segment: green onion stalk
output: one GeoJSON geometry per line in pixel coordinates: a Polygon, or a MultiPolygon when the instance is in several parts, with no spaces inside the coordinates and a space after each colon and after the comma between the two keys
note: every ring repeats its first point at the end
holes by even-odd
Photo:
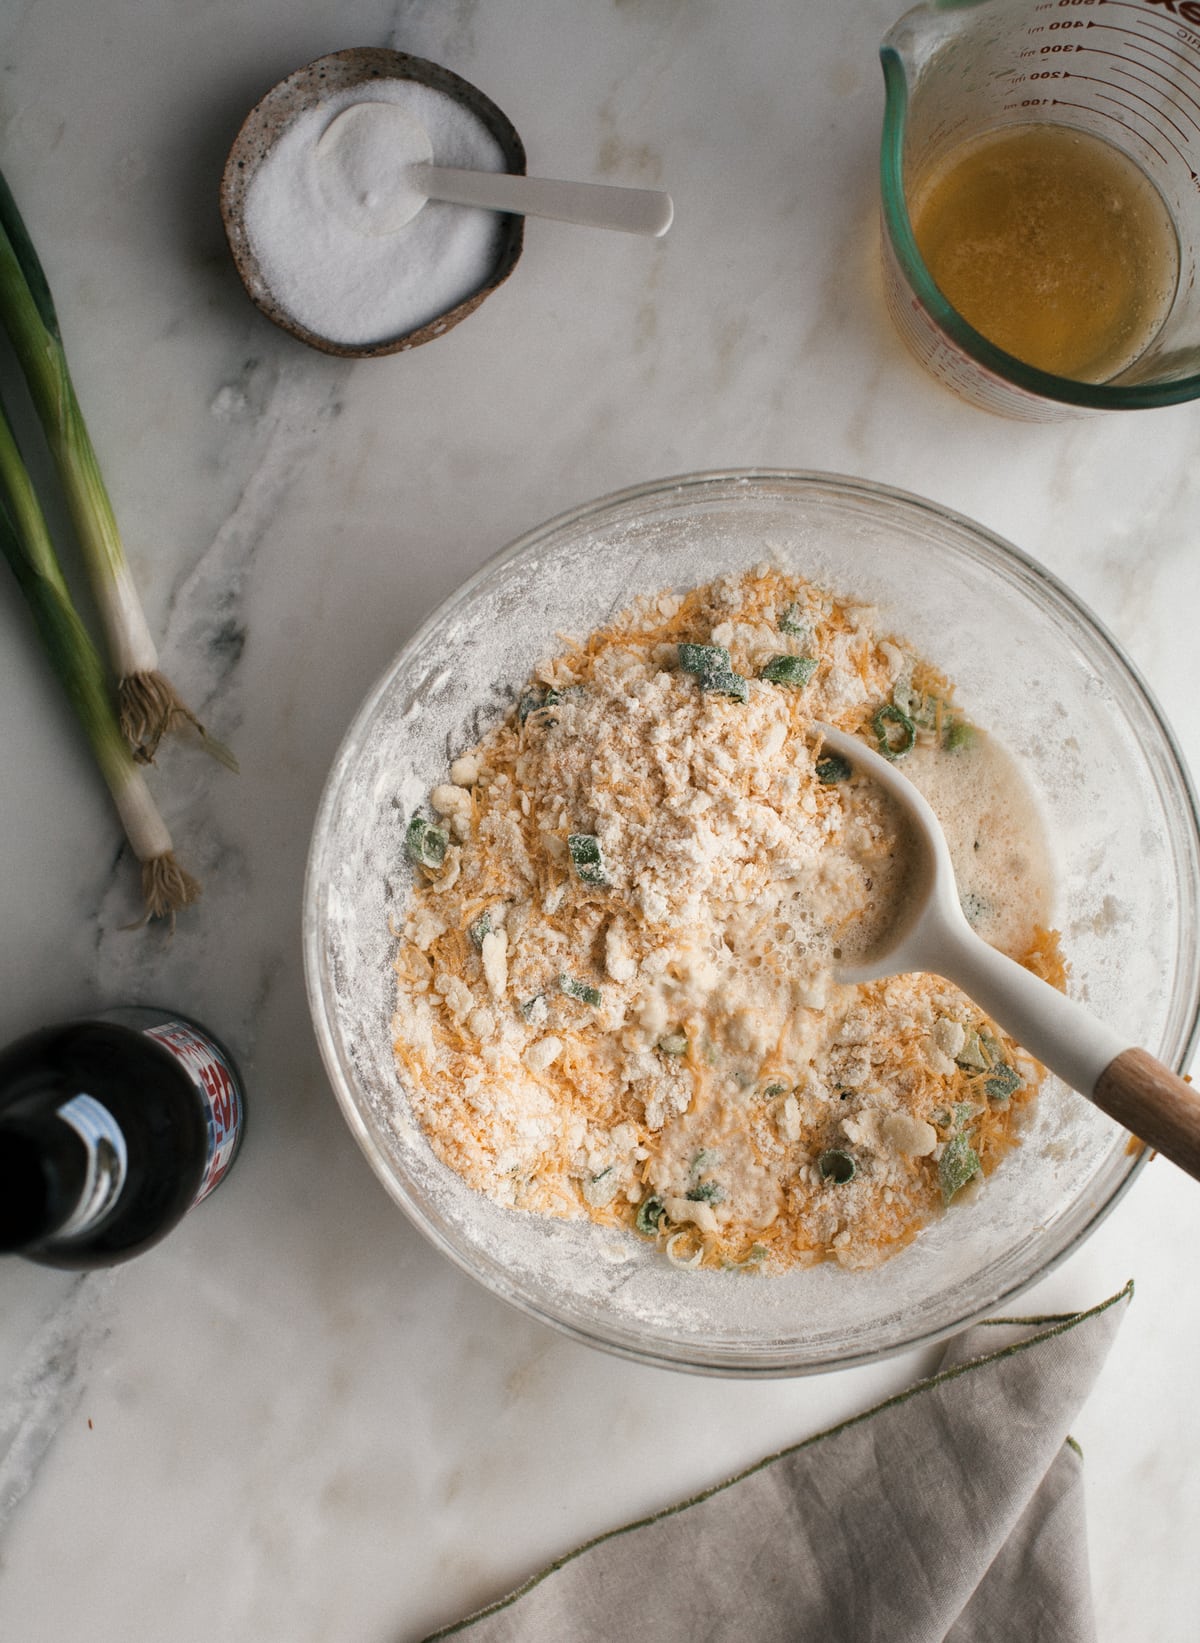
{"type": "Polygon", "coordinates": [[[201,885],[176,862],[171,837],[150,793],[141,769],[123,735],[111,697],[104,665],[71,600],[46,523],[6,413],[0,403],[0,545],[25,596],[48,657],[87,736],[133,850],[141,864],[144,909],[143,924],[153,918],[169,917],[198,898],[201,885]]]}
{"type": "Polygon", "coordinates": [[[45,274],[5,179],[0,174],[0,319],[17,355],[60,476],[102,622],[118,690],[120,728],[139,762],[152,761],[163,734],[190,727],[196,731],[209,751],[233,768],[230,751],[208,734],[159,668],[157,651],[146,622],[99,465],[70,376],[54,303],[45,274]]]}

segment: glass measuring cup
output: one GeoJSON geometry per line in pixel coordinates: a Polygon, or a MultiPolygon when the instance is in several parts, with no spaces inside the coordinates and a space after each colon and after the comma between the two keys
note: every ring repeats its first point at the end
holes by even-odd
{"type": "Polygon", "coordinates": [[[889,312],[909,347],[938,379],[978,406],[1011,416],[1044,422],[1089,409],[1134,409],[1179,403],[1200,396],[1200,294],[1196,279],[1200,217],[1200,0],[926,0],[899,19],[880,46],[886,95],[881,157],[884,280],[889,312]],[[1175,228],[1179,273],[1165,318],[1136,358],[1104,382],[1080,381],[1033,367],[998,348],[964,319],[940,292],[919,250],[910,216],[914,187],[956,151],[986,134],[1050,124],[1087,134],[1119,150],[1157,190],[1175,228]]]}

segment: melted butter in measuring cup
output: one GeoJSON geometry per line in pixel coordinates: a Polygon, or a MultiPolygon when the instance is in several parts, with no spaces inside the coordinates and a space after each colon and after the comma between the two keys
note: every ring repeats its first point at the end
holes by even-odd
{"type": "MultiPolygon", "coordinates": [[[[898,23],[885,42],[885,60],[904,65],[891,84],[906,83],[905,113],[889,90],[889,120],[908,132],[902,184],[907,214],[924,267],[954,310],[992,344],[1028,365],[1081,384],[1121,383],[1132,365],[1159,348],[1177,361],[1181,347],[1194,350],[1195,308],[1175,298],[1191,270],[1200,224],[1200,0],[994,0],[947,23],[940,5],[923,5],[898,23]]],[[[1018,380],[1006,397],[1003,366],[976,356],[968,338],[945,339],[936,320],[918,323],[905,316],[903,292],[888,297],[903,333],[935,372],[988,407],[1036,416],[1037,389],[1018,380]]],[[[1153,383],[1155,370],[1148,358],[1137,382],[1153,383]]]]}
{"type": "Polygon", "coordinates": [[[960,145],[916,181],[909,207],[918,248],[939,289],[956,310],[989,341],[1031,366],[1078,381],[1103,382],[1130,366],[1156,336],[1172,305],[1178,276],[1179,254],[1174,224],[1157,188],[1130,158],[1100,137],[1046,120],[1000,127],[960,145]]]}

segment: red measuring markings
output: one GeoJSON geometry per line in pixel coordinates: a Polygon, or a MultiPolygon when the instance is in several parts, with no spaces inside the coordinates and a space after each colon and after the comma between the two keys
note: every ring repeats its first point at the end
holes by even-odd
{"type": "MultiPolygon", "coordinates": [[[[1187,133],[1174,121],[1169,118],[1157,104],[1133,91],[1100,77],[1066,71],[1064,77],[1086,81],[1103,86],[1110,92],[1121,91],[1153,111],[1157,121],[1161,121],[1173,128],[1185,144],[1189,141],[1187,133]]],[[[1161,136],[1174,148],[1176,146],[1164,131],[1161,136]]],[[[1176,149],[1185,160],[1189,158],[1184,151],[1176,149]]],[[[1132,108],[1129,112],[1136,115],[1138,111],[1132,108]]]]}
{"type": "MultiPolygon", "coordinates": [[[[1160,121],[1170,125],[1178,132],[1184,143],[1188,142],[1187,134],[1173,121],[1167,118],[1159,107],[1137,94],[1102,78],[1065,70],[1044,74],[1045,78],[1075,79],[1102,85],[1108,92],[1121,91],[1153,110],[1156,119],[1152,120],[1103,92],[1097,94],[1097,99],[1112,102],[1125,113],[1138,117],[1157,127],[1160,121]]],[[[1139,130],[1114,116],[1108,115],[1159,157],[1165,165],[1169,162],[1159,148],[1139,130]]],[[[1192,169],[1190,156],[1164,132],[1156,129],[1156,133],[1176,152],[1187,167],[1193,183],[1198,181],[1196,170],[1192,169]]],[[[1052,105],[1077,107],[1092,113],[1106,113],[1086,105],[1079,105],[1067,99],[1051,98],[1052,105]]]]}
{"type": "Polygon", "coordinates": [[[1093,115],[1100,115],[1127,131],[1155,153],[1165,166],[1169,164],[1167,158],[1158,148],[1127,122],[1103,109],[1096,108],[1093,104],[1080,104],[1066,98],[1051,98],[1047,100],[1052,106],[1072,107],[1093,115]]]}
{"type": "MultiPolygon", "coordinates": [[[[1162,93],[1154,82],[1145,80],[1123,65],[1126,61],[1119,51],[1105,51],[1095,46],[1078,46],[1078,51],[1091,51],[1093,58],[1116,58],[1121,66],[1115,71],[1137,84],[1146,87],[1147,92],[1157,92],[1161,100],[1162,93]]],[[[1190,140],[1186,131],[1167,116],[1160,102],[1153,102],[1145,97],[1139,97],[1137,92],[1129,92],[1130,97],[1136,97],[1149,108],[1153,108],[1157,115],[1165,124],[1175,128],[1184,139],[1185,143],[1190,140]]],[[[1200,108],[1200,104],[1194,99],[1178,89],[1168,81],[1164,73],[1159,77],[1175,95],[1179,99],[1191,103],[1193,108],[1200,108]]],[[[1092,74],[1075,74],[1074,78],[1083,81],[1094,81],[1101,85],[1110,85],[1111,90],[1124,90],[1124,87],[1119,87],[1110,81],[1102,81],[1092,74]]],[[[1174,105],[1178,113],[1187,113],[1187,117],[1195,128],[1200,131],[1200,120],[1183,108],[1178,103],[1174,105]]]]}
{"type": "MultiPolygon", "coordinates": [[[[1119,73],[1152,92],[1158,91],[1162,94],[1158,83],[1134,74],[1125,64],[1126,60],[1122,54],[1117,52],[1109,52],[1101,48],[1087,47],[1076,48],[1081,51],[1088,51],[1092,54],[1117,58],[1120,65],[1115,72],[1119,73]]],[[[1157,73],[1158,79],[1176,98],[1175,106],[1190,119],[1192,124],[1200,131],[1200,120],[1179,105],[1184,102],[1190,103],[1192,107],[1200,111],[1200,104],[1171,82],[1160,71],[1150,70],[1151,73],[1157,73]]]]}
{"type": "MultiPolygon", "coordinates": [[[[1160,35],[1147,35],[1116,25],[1107,25],[1088,20],[1086,28],[1118,33],[1126,43],[1129,49],[1142,52],[1156,62],[1164,63],[1185,78],[1185,69],[1179,65],[1193,65],[1196,56],[1192,51],[1173,49],[1169,39],[1160,35]],[[1150,46],[1160,46],[1167,55],[1161,56],[1150,46]]],[[[1200,89],[1200,79],[1190,81],[1200,89]]]]}

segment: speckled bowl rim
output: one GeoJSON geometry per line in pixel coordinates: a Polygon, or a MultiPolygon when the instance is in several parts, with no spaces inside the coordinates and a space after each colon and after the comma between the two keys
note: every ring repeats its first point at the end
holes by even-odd
{"type": "Polygon", "coordinates": [[[524,218],[510,213],[502,216],[496,259],[486,282],[464,300],[417,328],[376,343],[356,345],[333,342],[299,323],[273,296],[243,224],[245,195],[257,169],[285,129],[319,97],[383,79],[411,80],[452,97],[476,116],[500,145],[509,174],[526,174],[526,157],[521,138],[507,116],[479,89],[439,63],[385,48],[350,48],[317,58],[273,86],[246,116],[229,152],[220,184],[220,209],[227,239],[237,271],[253,303],[275,324],[312,348],[343,358],[372,358],[408,351],[447,333],[475,311],[511,274],[522,252],[524,218]]]}

